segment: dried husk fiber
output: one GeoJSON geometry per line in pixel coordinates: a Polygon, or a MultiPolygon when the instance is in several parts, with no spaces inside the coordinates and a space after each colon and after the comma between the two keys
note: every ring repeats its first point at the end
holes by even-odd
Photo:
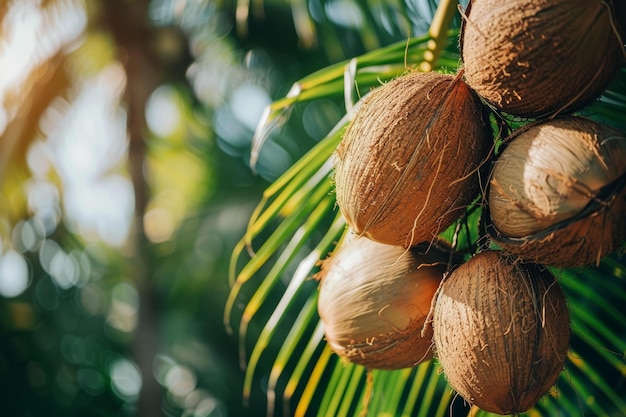
{"type": "Polygon", "coordinates": [[[494,164],[488,191],[489,213],[492,225],[488,229],[493,239],[504,248],[528,261],[559,267],[573,267],[598,262],[601,257],[617,249],[626,238],[626,138],[621,132],[586,118],[570,116],[530,125],[515,132],[508,140],[506,146],[494,164]]]}
{"type": "Polygon", "coordinates": [[[410,72],[377,88],[366,98],[346,132],[336,152],[335,169],[336,194],[338,205],[348,224],[358,233],[383,243],[408,247],[421,242],[430,240],[455,220],[477,194],[478,175],[477,170],[491,147],[490,128],[480,100],[460,78],[437,73],[410,72]]]}
{"type": "Polygon", "coordinates": [[[466,81],[480,96],[499,109],[514,115],[532,117],[569,113],[584,106],[600,95],[617,74],[625,58],[623,35],[626,25],[622,8],[611,9],[610,3],[602,0],[472,0],[465,14],[461,36],[461,49],[466,81]]]}
{"type": "Polygon", "coordinates": [[[450,385],[467,401],[487,411],[504,415],[523,412],[533,407],[557,380],[566,358],[570,335],[570,320],[565,298],[558,284],[548,271],[534,264],[516,263],[499,251],[486,251],[478,254],[455,270],[443,281],[435,303],[433,318],[435,352],[450,385]]]}
{"type": "Polygon", "coordinates": [[[323,324],[327,342],[333,351],[347,360],[371,369],[398,369],[411,367],[432,357],[431,343],[432,328],[422,336],[421,331],[430,308],[433,297],[444,274],[449,257],[448,251],[425,245],[409,249],[375,242],[363,237],[358,237],[349,243],[338,248],[330,258],[323,263],[320,275],[321,279],[318,303],[318,311],[323,324]]]}

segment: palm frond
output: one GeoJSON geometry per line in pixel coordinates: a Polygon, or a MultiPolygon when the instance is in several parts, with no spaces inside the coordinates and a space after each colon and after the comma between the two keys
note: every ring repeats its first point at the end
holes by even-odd
{"type": "MultiPolygon", "coordinates": [[[[397,42],[391,45],[349,60],[343,61],[315,72],[296,82],[285,97],[275,101],[266,108],[253,137],[250,165],[254,168],[264,144],[272,132],[282,127],[288,119],[296,103],[303,103],[329,97],[342,97],[337,93],[342,92],[347,113],[351,111],[356,98],[360,98],[372,88],[408,70],[407,65],[412,63],[416,65],[425,61],[424,55],[429,52],[428,41],[432,39],[429,34],[418,38],[411,38],[404,42],[397,42]]],[[[437,60],[440,70],[450,70],[457,67],[459,56],[455,50],[455,41],[458,34],[458,30],[446,31],[446,39],[450,48],[441,50],[437,60]]]]}

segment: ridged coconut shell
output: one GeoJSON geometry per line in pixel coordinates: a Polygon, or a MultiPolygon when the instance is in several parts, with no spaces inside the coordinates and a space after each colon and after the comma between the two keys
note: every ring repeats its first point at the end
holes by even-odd
{"type": "Polygon", "coordinates": [[[565,298],[558,284],[549,272],[533,264],[515,263],[499,251],[486,251],[479,254],[453,271],[442,284],[434,308],[433,321],[436,356],[450,385],[467,401],[487,411],[504,415],[523,412],[533,407],[557,380],[566,359],[570,335],[570,320],[565,298]]]}
{"type": "Polygon", "coordinates": [[[460,78],[436,73],[410,72],[377,88],[367,97],[349,126],[336,152],[335,175],[337,203],[347,222],[357,233],[383,243],[408,247],[421,242],[430,240],[453,222],[477,195],[478,168],[492,145],[489,125],[480,100],[460,78]]]}
{"type": "Polygon", "coordinates": [[[586,118],[571,116],[530,125],[515,132],[508,140],[506,146],[495,162],[490,181],[488,196],[491,225],[488,229],[493,239],[505,249],[528,261],[560,267],[573,267],[598,262],[601,257],[617,249],[626,238],[626,137],[620,132],[586,118]]]}
{"type": "Polygon", "coordinates": [[[397,369],[411,367],[432,357],[431,342],[432,328],[422,336],[422,328],[429,312],[432,300],[445,271],[449,256],[447,251],[435,248],[426,246],[411,249],[378,243],[362,236],[337,249],[333,255],[323,263],[320,275],[321,279],[318,303],[318,311],[324,326],[326,340],[333,351],[348,361],[373,369],[397,369]]]}
{"type": "Polygon", "coordinates": [[[460,41],[466,81],[480,96],[499,109],[514,115],[532,117],[569,113],[584,106],[600,95],[617,74],[626,56],[623,39],[626,26],[623,7],[612,9],[609,2],[598,0],[472,0],[465,14],[460,41]]]}

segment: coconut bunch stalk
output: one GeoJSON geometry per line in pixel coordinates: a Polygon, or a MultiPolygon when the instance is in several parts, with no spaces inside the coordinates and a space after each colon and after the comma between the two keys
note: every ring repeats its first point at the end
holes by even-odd
{"type": "Polygon", "coordinates": [[[570,336],[570,319],[564,295],[550,272],[534,264],[517,263],[499,251],[486,251],[478,254],[451,272],[443,282],[437,296],[433,314],[434,342],[437,356],[449,384],[468,402],[484,410],[502,415],[515,414],[531,409],[557,380],[566,359],[570,336]]]}
{"type": "Polygon", "coordinates": [[[407,247],[432,239],[455,220],[477,195],[479,167],[492,146],[490,127],[481,101],[460,77],[435,73],[409,72],[372,91],[357,112],[336,152],[335,177],[337,203],[348,224],[359,234],[382,243],[407,247]]]}
{"type": "Polygon", "coordinates": [[[364,237],[359,237],[338,248],[332,256],[323,263],[319,277],[321,281],[318,302],[318,311],[324,326],[326,340],[333,351],[344,359],[371,369],[398,369],[411,367],[432,358],[432,329],[422,335],[422,329],[429,311],[433,297],[446,270],[450,255],[448,248],[429,245],[419,245],[411,249],[378,243],[364,237]]]}
{"type": "Polygon", "coordinates": [[[506,145],[494,164],[488,191],[488,210],[491,223],[488,229],[492,238],[506,250],[532,262],[561,267],[573,267],[594,263],[607,254],[616,250],[626,238],[626,138],[621,132],[586,118],[571,116],[532,124],[513,133],[506,141],[506,145]]]}
{"type": "Polygon", "coordinates": [[[602,93],[616,76],[626,56],[624,45],[624,34],[626,30],[626,18],[621,1],[588,0],[471,0],[465,13],[460,40],[461,51],[466,81],[475,91],[494,107],[516,116],[533,117],[570,113],[585,106],[602,93]]]}

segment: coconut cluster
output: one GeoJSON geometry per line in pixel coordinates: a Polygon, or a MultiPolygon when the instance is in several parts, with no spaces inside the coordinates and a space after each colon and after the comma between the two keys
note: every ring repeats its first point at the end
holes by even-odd
{"type": "Polygon", "coordinates": [[[414,366],[433,357],[437,358],[450,385],[469,403],[496,414],[516,414],[529,410],[555,384],[565,363],[569,346],[570,320],[565,297],[549,267],[567,268],[597,264],[601,258],[618,250],[626,239],[626,136],[620,131],[575,113],[600,96],[625,63],[626,5],[602,0],[471,0],[464,12],[460,40],[463,65],[456,75],[410,71],[378,87],[365,97],[335,154],[336,202],[354,237],[339,246],[321,266],[318,309],[330,348],[345,360],[374,369],[395,369],[414,366]],[[472,205],[483,210],[479,234],[467,252],[458,254],[454,245],[442,242],[441,232],[454,226],[472,205]],[[494,141],[490,119],[505,123],[513,118],[518,128],[494,141]],[[563,67],[571,69],[564,78],[563,67]]]}

